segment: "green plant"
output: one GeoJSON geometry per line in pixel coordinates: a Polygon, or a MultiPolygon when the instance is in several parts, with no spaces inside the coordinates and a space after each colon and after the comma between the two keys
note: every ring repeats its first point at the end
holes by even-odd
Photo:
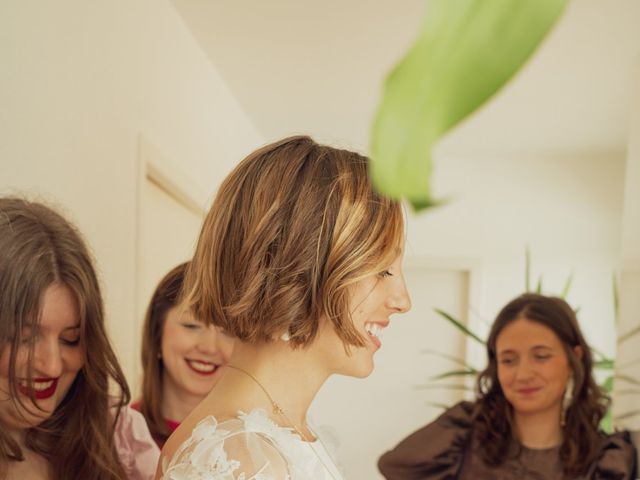
{"type": "Polygon", "coordinates": [[[380,191],[395,198],[407,197],[416,210],[435,205],[430,192],[429,179],[431,171],[431,148],[438,139],[491,98],[523,65],[558,19],[568,0],[454,0],[430,0],[425,21],[416,41],[400,62],[389,74],[385,82],[383,94],[373,125],[371,149],[373,181],[380,191]]]}
{"type": "MultiPolygon", "coordinates": [[[[600,386],[608,395],[612,396],[615,382],[622,382],[626,386],[615,393],[619,395],[640,395],[640,379],[619,372],[640,362],[640,358],[623,365],[617,365],[614,358],[609,357],[591,345],[594,360],[594,369],[604,373],[605,377],[600,386]]],[[[434,388],[457,389],[467,391],[472,390],[465,383],[443,384],[442,380],[463,379],[476,376],[480,370],[469,364],[464,360],[435,350],[425,350],[424,353],[444,358],[456,363],[456,368],[436,375],[429,379],[430,383],[420,388],[434,388]]],[[[443,319],[466,336],[484,346],[487,344],[481,336],[471,330],[462,322],[450,314],[438,308],[434,308],[435,312],[443,319]]],[[[538,276],[535,289],[531,289],[531,251],[527,248],[525,252],[525,292],[543,293],[543,275],[538,276]]],[[[600,425],[605,432],[612,432],[614,428],[614,423],[629,418],[640,415],[640,409],[628,411],[613,417],[611,407],[600,425]]],[[[619,298],[617,278],[614,273],[612,280],[614,318],[617,327],[619,316],[619,298]]],[[[617,347],[640,334],[640,324],[627,332],[617,336],[617,347]]],[[[567,277],[561,292],[558,296],[565,299],[569,293],[573,282],[574,275],[572,271],[567,277]]],[[[433,406],[448,407],[437,403],[430,402],[433,406]]],[[[575,308],[577,314],[579,309],[575,308]]]]}

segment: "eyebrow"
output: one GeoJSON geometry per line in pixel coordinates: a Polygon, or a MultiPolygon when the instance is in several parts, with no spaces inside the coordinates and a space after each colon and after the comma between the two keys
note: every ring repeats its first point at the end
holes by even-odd
{"type": "MultiPolygon", "coordinates": [[[[538,350],[542,349],[549,350],[553,350],[553,348],[547,345],[535,345],[531,347],[527,350],[538,350]]],[[[498,355],[513,353],[517,353],[519,352],[515,350],[510,348],[511,349],[507,349],[497,352],[497,356],[498,355]]]]}

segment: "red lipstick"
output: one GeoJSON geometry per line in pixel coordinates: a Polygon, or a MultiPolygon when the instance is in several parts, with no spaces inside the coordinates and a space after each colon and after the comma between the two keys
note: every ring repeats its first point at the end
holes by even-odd
{"type": "Polygon", "coordinates": [[[24,395],[29,397],[33,397],[38,400],[50,398],[56,391],[58,382],[58,378],[36,378],[32,380],[34,383],[39,382],[37,383],[51,382],[50,386],[43,390],[37,390],[21,384],[18,385],[18,390],[24,395]]]}

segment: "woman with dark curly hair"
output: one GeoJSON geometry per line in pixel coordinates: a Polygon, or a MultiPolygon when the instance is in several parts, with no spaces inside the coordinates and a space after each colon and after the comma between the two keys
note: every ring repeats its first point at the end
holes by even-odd
{"type": "Polygon", "coordinates": [[[382,455],[378,467],[388,480],[430,479],[553,479],[635,479],[635,450],[625,433],[607,435],[598,428],[610,401],[594,381],[592,355],[578,325],[575,313],[563,299],[535,294],[524,294],[513,300],[502,309],[492,327],[487,344],[488,365],[477,379],[477,401],[457,404],[433,422],[405,439],[393,450],[382,455]]]}

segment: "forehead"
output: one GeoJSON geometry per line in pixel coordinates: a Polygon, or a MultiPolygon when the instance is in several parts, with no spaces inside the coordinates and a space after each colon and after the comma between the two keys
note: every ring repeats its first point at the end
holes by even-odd
{"type": "Polygon", "coordinates": [[[45,291],[42,298],[41,313],[39,328],[46,330],[63,330],[67,328],[79,326],[80,321],[79,308],[77,300],[73,292],[67,285],[57,282],[50,285],[45,291]]]}
{"type": "Polygon", "coordinates": [[[525,318],[518,318],[502,329],[496,339],[496,351],[499,353],[505,350],[515,350],[513,351],[527,350],[537,347],[562,348],[562,343],[556,334],[548,327],[538,322],[529,320],[525,318]]]}

